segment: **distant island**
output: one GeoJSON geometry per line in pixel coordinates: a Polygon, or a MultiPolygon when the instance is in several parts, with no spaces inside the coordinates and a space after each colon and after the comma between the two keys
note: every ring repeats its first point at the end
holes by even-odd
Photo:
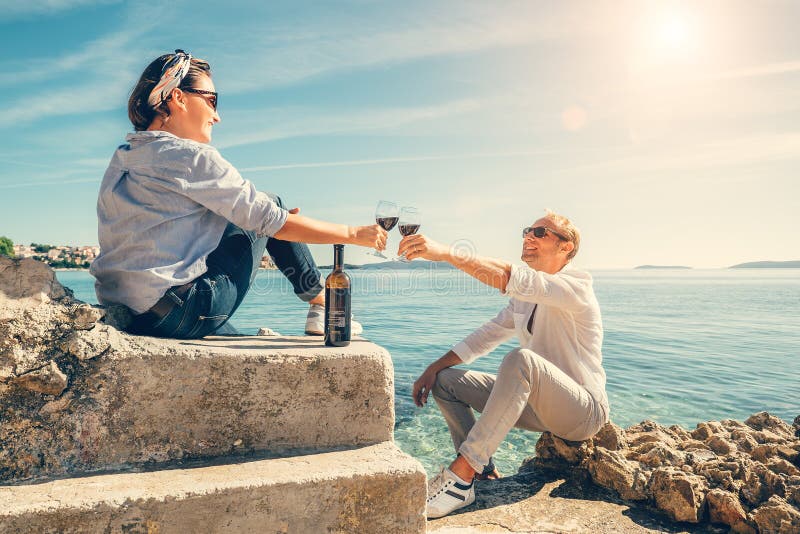
{"type": "Polygon", "coordinates": [[[735,265],[728,267],[731,269],[762,268],[800,268],[800,260],[796,260],[794,261],[764,261],[748,262],[735,265]]]}
{"type": "Polygon", "coordinates": [[[673,266],[651,265],[641,265],[634,268],[635,269],[639,269],[643,270],[650,269],[681,269],[685,270],[688,269],[692,269],[692,267],[686,266],[673,266]]]}

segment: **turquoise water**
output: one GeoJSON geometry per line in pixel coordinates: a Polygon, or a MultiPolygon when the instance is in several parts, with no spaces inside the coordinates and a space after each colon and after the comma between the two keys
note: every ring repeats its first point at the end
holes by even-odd
{"type": "MultiPolygon", "coordinates": [[[[613,421],[624,427],[646,419],[693,428],[696,422],[729,418],[742,419],[764,409],[790,422],[800,411],[800,269],[759,269],[755,270],[594,271],[595,289],[603,314],[605,331],[604,358],[613,421]]],[[[452,459],[454,454],[447,427],[432,399],[425,409],[416,408],[409,397],[412,383],[428,364],[493,315],[507,302],[501,295],[457,271],[402,271],[382,272],[353,270],[353,308],[369,339],[387,348],[393,356],[396,384],[396,418],[395,439],[402,449],[419,459],[429,472],[452,459]]],[[[253,333],[264,325],[286,335],[302,335],[307,306],[295,298],[286,280],[277,271],[262,271],[233,321],[242,333],[253,333]]],[[[514,429],[495,456],[500,472],[514,473],[523,459],[532,455],[538,434],[514,429]]],[[[58,280],[75,291],[76,298],[96,304],[91,276],[86,272],[58,272],[58,280]]],[[[503,355],[514,346],[509,343],[473,363],[473,368],[494,373],[503,355]]]]}

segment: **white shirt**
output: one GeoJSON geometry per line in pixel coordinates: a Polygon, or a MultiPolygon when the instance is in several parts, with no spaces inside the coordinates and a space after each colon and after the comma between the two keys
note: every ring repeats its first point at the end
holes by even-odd
{"type": "Polygon", "coordinates": [[[514,265],[505,293],[511,297],[508,306],[501,310],[496,317],[479,328],[451,349],[467,364],[486,354],[516,334],[522,348],[528,349],[554,364],[587,390],[597,401],[607,405],[608,401],[605,389],[606,377],[602,364],[602,351],[603,330],[599,305],[593,291],[591,274],[566,267],[554,275],[514,265]],[[532,333],[527,328],[531,315],[535,311],[532,333]]]}

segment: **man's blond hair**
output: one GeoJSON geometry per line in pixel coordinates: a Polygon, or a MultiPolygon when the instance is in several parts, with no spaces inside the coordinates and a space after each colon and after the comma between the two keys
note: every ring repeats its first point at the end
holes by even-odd
{"type": "Polygon", "coordinates": [[[544,219],[548,220],[553,227],[553,229],[563,236],[568,241],[573,243],[574,247],[567,255],[567,259],[568,261],[572,260],[578,252],[580,243],[580,231],[567,217],[560,215],[549,209],[546,209],[544,219]]]}

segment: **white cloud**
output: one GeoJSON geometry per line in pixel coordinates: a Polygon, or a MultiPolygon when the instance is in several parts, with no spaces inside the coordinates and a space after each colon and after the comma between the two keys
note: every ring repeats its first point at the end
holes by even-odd
{"type": "Polygon", "coordinates": [[[442,118],[470,112],[479,109],[480,105],[479,101],[467,99],[445,103],[437,106],[412,108],[381,109],[339,114],[330,114],[326,115],[314,110],[293,109],[273,110],[249,110],[232,113],[226,127],[227,131],[246,132],[237,134],[223,134],[216,137],[218,148],[225,148],[301,136],[386,129],[423,121],[442,118]],[[264,128],[263,123],[274,123],[280,126],[264,128]]]}
{"type": "Polygon", "coordinates": [[[88,6],[118,3],[122,0],[28,0],[24,1],[14,0],[10,0],[0,2],[0,20],[5,20],[34,15],[49,15],[72,9],[88,6]]]}
{"type": "Polygon", "coordinates": [[[696,173],[709,169],[722,168],[732,168],[774,161],[800,160],[800,131],[786,133],[767,133],[731,138],[691,145],[666,146],[653,144],[618,150],[629,154],[605,160],[555,169],[560,174],[589,174],[598,175],[604,172],[627,181],[634,175],[636,181],[644,181],[652,179],[652,173],[665,172],[673,172],[673,180],[684,178],[691,181],[696,173]]]}
{"type": "Polygon", "coordinates": [[[343,70],[371,67],[429,57],[478,51],[485,49],[511,46],[548,39],[564,31],[553,19],[557,14],[538,12],[529,2],[505,3],[501,9],[494,4],[460,3],[452,5],[438,4],[397,4],[395,8],[383,4],[384,14],[355,9],[348,16],[338,13],[323,13],[315,19],[302,21],[302,28],[274,26],[255,16],[256,23],[243,27],[232,49],[222,52],[219,71],[227,77],[226,88],[232,92],[244,92],[293,83],[310,78],[343,70]]]}
{"type": "Polygon", "coordinates": [[[707,79],[717,80],[740,79],[744,78],[761,77],[800,72],[800,61],[790,61],[786,62],[771,63],[757,66],[753,66],[709,75],[707,79]]]}

